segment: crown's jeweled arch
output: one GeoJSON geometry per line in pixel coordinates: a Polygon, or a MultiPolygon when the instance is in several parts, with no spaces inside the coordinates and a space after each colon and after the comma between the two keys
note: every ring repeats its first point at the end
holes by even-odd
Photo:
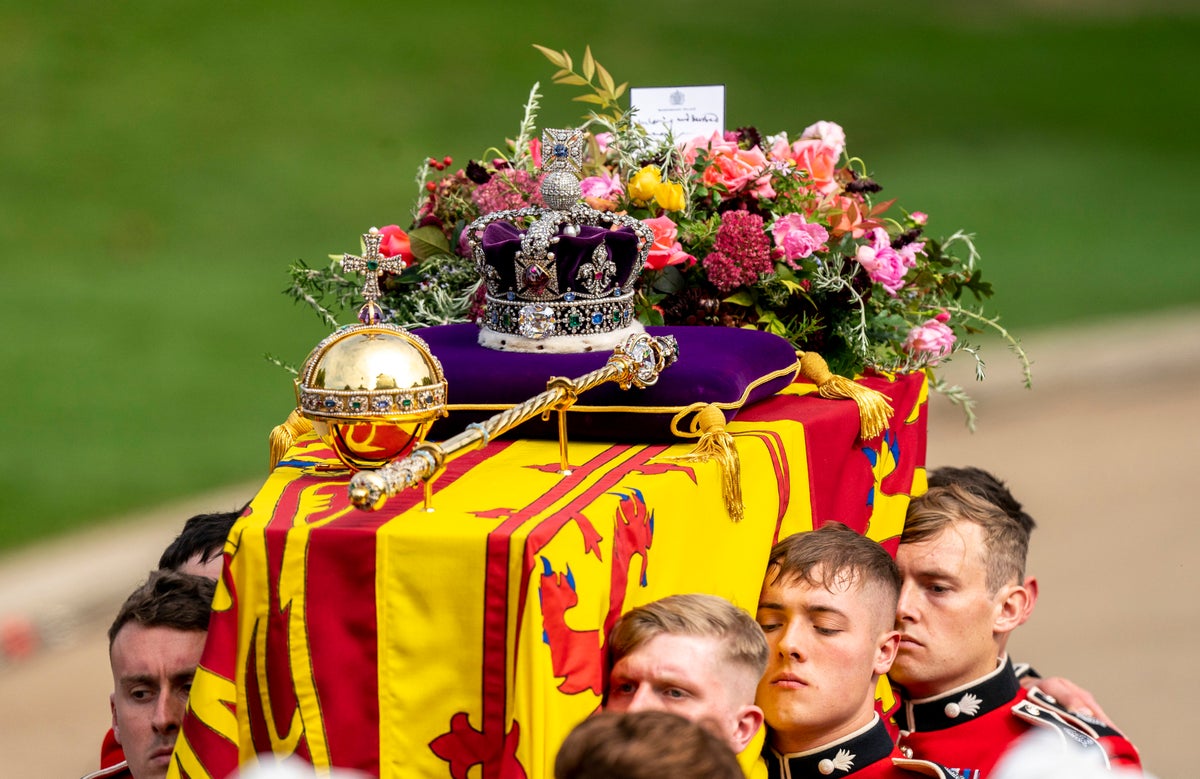
{"type": "Polygon", "coordinates": [[[507,350],[564,352],[611,348],[631,333],[643,330],[633,315],[635,285],[653,242],[653,232],[639,220],[627,215],[597,211],[582,201],[581,181],[585,135],[582,129],[547,129],[543,131],[541,195],[547,207],[531,207],[495,212],[482,216],[467,227],[467,238],[486,289],[486,312],[479,342],[487,347],[507,350]]]}

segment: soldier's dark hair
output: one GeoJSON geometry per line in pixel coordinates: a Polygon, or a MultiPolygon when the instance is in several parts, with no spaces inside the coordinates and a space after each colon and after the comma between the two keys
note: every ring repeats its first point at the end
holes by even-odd
{"type": "Polygon", "coordinates": [[[110,650],[117,635],[124,626],[133,623],[146,627],[167,627],[183,631],[208,631],[211,608],[216,583],[210,578],[166,570],[158,570],[150,573],[149,578],[130,594],[120,609],[108,632],[110,650]]]}
{"type": "Polygon", "coordinates": [[[201,563],[206,563],[222,553],[226,539],[233,525],[245,509],[236,509],[231,511],[199,514],[188,519],[180,533],[162,553],[158,565],[160,569],[179,569],[192,558],[198,556],[201,563]]]}
{"type": "Polygon", "coordinates": [[[850,582],[862,589],[874,588],[884,599],[884,606],[879,610],[880,618],[888,627],[892,624],[901,586],[901,576],[894,560],[878,543],[840,523],[832,522],[810,532],[800,532],[783,539],[772,548],[768,560],[766,579],[773,583],[794,579],[829,590],[848,577],[850,582]]]}

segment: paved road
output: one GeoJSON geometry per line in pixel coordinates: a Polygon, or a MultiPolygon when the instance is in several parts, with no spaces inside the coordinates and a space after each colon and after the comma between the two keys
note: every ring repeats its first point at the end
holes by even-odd
{"type": "MultiPolygon", "coordinates": [[[[978,464],[1004,477],[1038,522],[1029,569],[1040,577],[1042,594],[1035,615],[1013,640],[1013,654],[1046,672],[1064,674],[1092,689],[1142,750],[1148,768],[1163,778],[1191,776],[1184,736],[1200,731],[1200,718],[1193,699],[1200,691],[1200,668],[1193,658],[1200,635],[1200,515],[1191,492],[1197,479],[1190,466],[1194,416],[1200,406],[1200,311],[1094,329],[1041,334],[1026,344],[1035,361],[1035,390],[1024,391],[1003,348],[988,344],[990,379],[974,388],[981,423],[973,435],[964,430],[959,412],[936,396],[931,405],[928,464],[978,464]]],[[[190,514],[236,506],[258,487],[251,483],[162,508],[122,523],[0,558],[0,641],[19,639],[19,614],[45,614],[41,627],[57,644],[0,667],[0,752],[5,758],[3,777],[77,777],[95,766],[99,738],[108,723],[107,696],[111,688],[103,631],[114,609],[190,514]]]]}

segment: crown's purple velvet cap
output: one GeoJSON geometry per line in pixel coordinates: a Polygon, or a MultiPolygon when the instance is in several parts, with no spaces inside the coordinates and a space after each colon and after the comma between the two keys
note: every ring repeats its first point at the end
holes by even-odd
{"type": "MultiPolygon", "coordinates": [[[[575,285],[576,274],[580,265],[591,261],[592,253],[602,241],[606,244],[617,271],[613,281],[625,291],[626,283],[635,272],[635,264],[638,260],[638,237],[629,227],[622,227],[615,230],[581,224],[578,236],[559,235],[559,241],[549,248],[555,255],[555,267],[560,295],[569,290],[584,292],[575,285]]],[[[481,244],[487,263],[499,273],[498,289],[500,294],[523,287],[517,284],[515,257],[521,246],[521,240],[524,233],[508,222],[498,221],[490,224],[485,228],[481,244]]]]}

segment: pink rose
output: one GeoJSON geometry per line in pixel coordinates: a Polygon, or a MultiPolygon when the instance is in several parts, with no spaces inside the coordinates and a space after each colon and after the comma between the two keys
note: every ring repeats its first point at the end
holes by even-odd
{"type": "Polygon", "coordinates": [[[893,249],[887,232],[882,228],[875,228],[871,231],[872,243],[859,246],[855,258],[867,272],[872,281],[879,283],[894,298],[898,289],[903,286],[903,278],[909,268],[915,267],[915,254],[923,250],[923,244],[909,244],[899,250],[893,249]]]}
{"type": "Polygon", "coordinates": [[[928,219],[928,215],[920,211],[915,211],[910,214],[911,221],[918,225],[925,225],[928,219]]]}
{"type": "Polygon", "coordinates": [[[834,122],[820,121],[805,129],[801,135],[802,140],[814,139],[819,140],[834,148],[838,157],[843,153],[847,141],[843,128],[834,122]]]}
{"type": "Polygon", "coordinates": [[[737,144],[726,141],[721,133],[715,132],[710,136],[696,136],[683,143],[679,148],[687,166],[693,165],[701,150],[706,150],[713,154],[724,152],[731,154],[737,149],[737,144]]]}
{"type": "Polygon", "coordinates": [[[769,164],[766,156],[760,148],[756,146],[748,150],[742,149],[737,145],[736,141],[715,133],[708,137],[701,136],[691,139],[683,145],[681,150],[686,163],[691,166],[702,151],[707,150],[709,154],[708,165],[702,175],[702,180],[707,186],[720,185],[725,188],[727,197],[737,194],[742,190],[747,189],[760,198],[770,199],[776,195],[770,183],[769,164]]]}
{"type": "Polygon", "coordinates": [[[911,269],[916,266],[916,254],[924,254],[924,242],[906,244],[896,250],[902,257],[906,266],[911,269]]]}
{"type": "Polygon", "coordinates": [[[779,150],[800,169],[808,172],[812,185],[817,191],[827,194],[835,192],[839,187],[835,177],[837,163],[842,152],[835,146],[818,139],[802,139],[793,143],[785,150],[779,150]]]}
{"type": "MultiPolygon", "coordinates": [[[[765,176],[767,161],[761,150],[756,147],[750,150],[737,150],[732,154],[719,154],[711,159],[711,163],[702,176],[703,181],[710,186],[718,184],[724,187],[729,195],[733,195],[747,187],[759,193],[764,187],[769,188],[769,176],[765,176]]],[[[760,192],[760,196],[771,197],[760,192]]]]}
{"type": "Polygon", "coordinates": [[[784,252],[784,258],[795,268],[794,260],[809,257],[823,245],[829,238],[827,230],[819,224],[808,223],[802,214],[792,212],[775,220],[772,230],[776,246],[784,252]]]}
{"type": "Polygon", "coordinates": [[[645,264],[646,269],[660,270],[670,265],[676,265],[686,263],[690,265],[695,262],[695,258],[682,250],[681,243],[677,240],[678,230],[673,220],[666,216],[642,220],[646,225],[650,227],[654,234],[654,242],[645,264]]]}
{"type": "Polygon", "coordinates": [[[612,142],[614,137],[613,133],[605,132],[595,133],[594,138],[598,149],[601,154],[607,154],[608,148],[612,142]]]}
{"type": "Polygon", "coordinates": [[[956,338],[951,328],[936,318],[927,321],[922,325],[913,328],[908,334],[904,343],[903,348],[912,355],[926,358],[926,362],[930,365],[937,365],[941,359],[951,354],[956,338]]]}
{"type": "Polygon", "coordinates": [[[415,257],[412,251],[409,237],[407,233],[396,225],[389,225],[379,229],[382,239],[378,250],[386,257],[402,256],[406,268],[414,263],[415,257]]]}
{"type": "Polygon", "coordinates": [[[583,198],[593,197],[612,201],[623,194],[623,188],[619,177],[607,171],[602,171],[599,175],[586,177],[580,182],[583,198]]]}

